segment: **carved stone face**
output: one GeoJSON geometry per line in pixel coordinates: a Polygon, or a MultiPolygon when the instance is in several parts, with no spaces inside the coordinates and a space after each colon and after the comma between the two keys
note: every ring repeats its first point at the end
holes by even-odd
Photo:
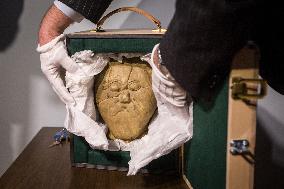
{"type": "Polygon", "coordinates": [[[109,66],[99,77],[96,84],[96,102],[100,113],[107,126],[109,129],[111,138],[113,137],[119,139],[130,141],[140,137],[147,131],[148,123],[153,115],[156,108],[156,102],[151,85],[151,69],[147,64],[123,63],[111,62],[109,66]]]}

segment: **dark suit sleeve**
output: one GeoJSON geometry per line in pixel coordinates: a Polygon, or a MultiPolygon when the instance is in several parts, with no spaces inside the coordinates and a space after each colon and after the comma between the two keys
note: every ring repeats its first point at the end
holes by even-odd
{"type": "Polygon", "coordinates": [[[235,0],[231,4],[227,1],[217,0],[177,0],[175,13],[166,33],[160,44],[162,60],[165,65],[173,76],[182,87],[195,99],[210,100],[220,85],[225,79],[229,72],[233,56],[240,49],[245,45],[250,36],[250,29],[252,18],[251,5],[246,0],[239,3],[235,0]]]}
{"type": "Polygon", "coordinates": [[[112,1],[113,0],[58,0],[60,1],[81,14],[87,19],[93,22],[93,23],[97,23],[98,21],[101,17],[112,1]]]}

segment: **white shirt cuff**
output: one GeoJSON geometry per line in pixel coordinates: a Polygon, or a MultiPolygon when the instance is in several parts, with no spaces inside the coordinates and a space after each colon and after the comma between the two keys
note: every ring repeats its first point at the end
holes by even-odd
{"type": "Polygon", "coordinates": [[[74,21],[79,23],[80,22],[85,18],[79,13],[74,10],[63,3],[57,0],[55,0],[54,3],[55,6],[60,10],[67,16],[73,20],[74,21]]]}

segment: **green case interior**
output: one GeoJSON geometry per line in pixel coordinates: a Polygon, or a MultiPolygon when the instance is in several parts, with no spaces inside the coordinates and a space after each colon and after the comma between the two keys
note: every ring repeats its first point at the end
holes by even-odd
{"type": "Polygon", "coordinates": [[[228,82],[224,82],[223,86],[217,97],[213,106],[210,110],[206,110],[202,104],[194,104],[193,111],[194,118],[193,123],[194,127],[192,140],[186,143],[184,147],[184,173],[194,188],[203,189],[226,189],[226,171],[227,125],[228,103],[228,82]]]}
{"type": "MultiPolygon", "coordinates": [[[[203,189],[225,189],[226,179],[226,151],[227,131],[228,87],[226,82],[218,95],[214,105],[210,110],[206,110],[200,104],[194,104],[194,130],[193,139],[189,142],[185,144],[184,153],[184,173],[194,188],[203,189]]],[[[70,37],[67,41],[67,47],[70,55],[83,50],[91,50],[98,53],[122,53],[133,52],[150,53],[154,45],[160,42],[160,38],[96,38],[94,37],[90,38],[86,37],[82,38],[75,37],[75,38],[70,37]]],[[[90,149],[87,143],[81,137],[73,136],[71,156],[72,163],[87,163],[94,164],[115,165],[124,167],[128,167],[127,163],[130,158],[128,152],[108,152],[90,149]]],[[[178,149],[171,153],[156,160],[149,164],[147,168],[155,171],[174,170],[178,170],[178,149]]]]}
{"type": "MultiPolygon", "coordinates": [[[[72,141],[71,159],[73,164],[85,164],[85,163],[93,165],[113,166],[120,167],[128,167],[128,162],[130,161],[130,157],[129,152],[123,151],[117,151],[119,152],[111,151],[107,151],[97,150],[91,149],[83,137],[75,136],[77,135],[72,135],[72,141]]],[[[161,157],[161,158],[154,160],[148,165],[144,168],[150,173],[161,173],[165,172],[178,173],[179,169],[179,150],[174,150],[169,154],[161,157]]]]}

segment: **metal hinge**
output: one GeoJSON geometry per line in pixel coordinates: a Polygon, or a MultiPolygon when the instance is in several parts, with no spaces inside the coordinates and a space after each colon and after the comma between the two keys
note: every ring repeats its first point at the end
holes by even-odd
{"type": "Polygon", "coordinates": [[[236,100],[241,100],[250,105],[254,105],[255,101],[258,99],[263,98],[266,94],[266,83],[264,80],[260,79],[254,79],[238,77],[233,77],[232,80],[232,87],[231,85],[232,93],[232,98],[236,100]]]}

